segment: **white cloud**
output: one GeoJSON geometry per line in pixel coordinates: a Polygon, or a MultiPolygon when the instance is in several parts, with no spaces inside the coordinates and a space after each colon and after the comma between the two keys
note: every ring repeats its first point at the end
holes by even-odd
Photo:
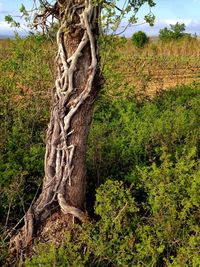
{"type": "Polygon", "coordinates": [[[14,28],[10,27],[10,26],[7,22],[3,21],[0,21],[0,35],[2,35],[13,36],[14,34],[14,32],[18,32],[20,35],[24,35],[28,33],[28,29],[25,27],[22,28],[24,29],[20,28],[14,28]]]}
{"type": "Polygon", "coordinates": [[[12,30],[9,25],[4,21],[0,21],[0,34],[4,34],[8,33],[9,34],[13,32],[13,28],[12,30]]]}
{"type": "Polygon", "coordinates": [[[170,24],[176,24],[177,22],[182,23],[183,23],[187,26],[192,24],[196,24],[200,22],[200,21],[191,19],[182,19],[176,18],[178,19],[168,19],[161,21],[159,21],[165,23],[169,25],[170,24]]]}

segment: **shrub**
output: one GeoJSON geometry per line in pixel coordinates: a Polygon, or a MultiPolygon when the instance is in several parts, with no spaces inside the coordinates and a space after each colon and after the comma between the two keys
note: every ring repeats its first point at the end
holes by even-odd
{"type": "Polygon", "coordinates": [[[159,38],[162,42],[163,41],[178,40],[184,37],[191,37],[191,35],[187,33],[185,33],[185,27],[186,27],[184,23],[181,23],[183,24],[176,22],[178,23],[174,24],[175,25],[170,24],[170,29],[169,29],[166,27],[160,30],[159,33],[159,38]]]}
{"type": "Polygon", "coordinates": [[[0,72],[4,74],[0,78],[0,110],[0,144],[1,148],[0,157],[0,203],[0,224],[6,224],[7,228],[12,221],[12,225],[22,217],[24,213],[24,208],[29,206],[43,176],[43,161],[45,149],[44,146],[44,134],[48,120],[47,117],[49,106],[48,102],[49,98],[48,89],[51,85],[50,71],[49,67],[51,60],[50,54],[53,54],[53,49],[50,51],[44,49],[44,46],[48,48],[49,44],[42,36],[32,35],[22,38],[18,36],[13,40],[0,41],[1,43],[6,42],[6,48],[0,50],[0,72]]]}
{"type": "Polygon", "coordinates": [[[197,147],[199,154],[199,133],[198,126],[200,122],[199,106],[200,96],[199,85],[194,86],[184,86],[164,93],[158,97],[151,101],[145,101],[138,103],[132,97],[122,97],[114,99],[107,94],[101,95],[95,111],[93,123],[90,134],[87,160],[88,164],[88,174],[91,180],[98,184],[103,182],[109,177],[127,178],[132,183],[134,178],[128,174],[137,171],[135,167],[140,166],[140,167],[149,165],[153,162],[160,163],[161,147],[163,146],[167,147],[169,153],[175,158],[176,153],[183,154],[185,146],[190,147],[197,147]]]}
{"type": "Polygon", "coordinates": [[[132,43],[138,48],[143,48],[145,45],[146,44],[149,42],[149,38],[148,37],[144,32],[140,31],[139,31],[135,33],[134,33],[132,37],[132,43]]]}
{"type": "MultiPolygon", "coordinates": [[[[101,93],[95,108],[94,118],[88,144],[87,164],[89,181],[87,202],[90,209],[94,206],[92,220],[86,224],[76,225],[72,232],[67,232],[65,239],[59,249],[56,245],[40,244],[36,250],[36,255],[25,263],[26,266],[103,266],[164,266],[168,267],[181,266],[192,266],[197,267],[200,261],[199,256],[199,244],[200,240],[199,225],[200,216],[199,212],[200,198],[199,163],[197,158],[199,154],[200,93],[198,84],[182,87],[163,93],[151,100],[144,99],[139,102],[135,100],[133,86],[124,84],[122,79],[123,74],[113,73],[112,69],[115,64],[113,59],[104,69],[104,75],[107,79],[107,83],[101,93]],[[94,184],[99,186],[95,195],[93,190],[94,184]]],[[[31,202],[43,174],[42,168],[44,155],[43,137],[47,122],[48,105],[47,100],[47,89],[50,85],[49,78],[48,59],[50,50],[41,48],[44,40],[39,37],[30,36],[26,39],[14,40],[0,55],[1,59],[0,68],[1,72],[5,74],[0,79],[2,85],[0,97],[1,117],[1,127],[0,132],[2,151],[0,155],[0,200],[1,204],[0,211],[0,233],[5,233],[5,226],[13,225],[24,213],[23,207],[27,208],[31,202]],[[26,85],[31,89],[29,93],[26,92],[26,85]]],[[[0,265],[5,266],[7,256],[6,245],[3,234],[0,243],[1,254],[0,265]]],[[[121,57],[116,53],[113,58],[121,57]]],[[[125,41],[120,39],[121,44],[125,41]]]]}
{"type": "Polygon", "coordinates": [[[66,238],[60,248],[46,244],[40,245],[35,256],[26,262],[26,267],[43,266],[103,266],[164,266],[168,267],[177,266],[191,266],[198,267],[200,259],[199,252],[199,244],[200,236],[198,223],[200,218],[199,210],[200,200],[200,174],[199,163],[196,159],[197,156],[195,147],[185,151],[184,155],[173,160],[170,154],[163,148],[159,166],[154,163],[150,167],[145,167],[139,170],[137,182],[128,187],[121,181],[113,181],[109,180],[99,187],[96,194],[95,212],[99,220],[90,222],[81,226],[76,225],[74,231],[66,233],[66,238]]]}

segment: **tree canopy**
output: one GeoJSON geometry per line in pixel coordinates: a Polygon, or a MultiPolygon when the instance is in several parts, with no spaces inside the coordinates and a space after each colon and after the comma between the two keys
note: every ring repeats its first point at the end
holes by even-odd
{"type": "MultiPolygon", "coordinates": [[[[152,26],[154,23],[155,17],[151,9],[151,8],[155,6],[155,1],[151,0],[130,0],[126,1],[114,0],[109,1],[105,0],[94,0],[93,3],[95,6],[99,6],[101,10],[101,14],[99,22],[104,33],[115,34],[123,19],[125,24],[123,32],[127,27],[138,22],[138,12],[143,5],[147,4],[149,7],[149,11],[144,17],[144,21],[148,23],[152,26]]],[[[24,4],[21,5],[20,10],[21,14],[21,18],[25,19],[25,22],[30,29],[38,30],[40,28],[43,32],[47,32],[51,29],[54,24],[54,21],[59,22],[59,18],[58,9],[65,1],[59,0],[50,1],[42,0],[33,0],[33,7],[31,10],[27,10],[24,4]]],[[[20,22],[10,15],[6,15],[5,19],[11,26],[16,27],[20,27],[20,22]]],[[[70,14],[68,14],[66,19],[70,21],[70,14]]],[[[71,1],[69,1],[69,5],[73,5],[71,1]]]]}
{"type": "Polygon", "coordinates": [[[190,34],[186,33],[185,34],[186,27],[184,23],[180,23],[178,22],[175,24],[170,24],[170,28],[165,27],[159,31],[159,39],[163,41],[172,40],[178,40],[182,38],[187,36],[191,36],[190,34]]]}

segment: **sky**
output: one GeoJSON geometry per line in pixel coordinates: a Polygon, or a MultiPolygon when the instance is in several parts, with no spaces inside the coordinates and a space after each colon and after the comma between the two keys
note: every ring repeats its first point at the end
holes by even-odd
{"type": "MultiPolygon", "coordinates": [[[[125,33],[126,36],[131,36],[135,32],[141,30],[145,32],[150,36],[158,35],[160,29],[165,27],[169,27],[169,24],[175,24],[176,22],[185,23],[186,27],[186,32],[194,34],[195,33],[200,36],[200,0],[155,0],[156,6],[152,8],[152,11],[156,17],[155,22],[155,26],[151,27],[146,24],[143,24],[139,26],[132,26],[127,29],[125,33]]],[[[27,10],[31,8],[32,4],[32,0],[0,0],[0,35],[12,35],[14,30],[9,27],[4,20],[4,17],[9,14],[13,16],[19,16],[19,9],[22,3],[24,4],[27,10]]],[[[146,4],[140,11],[138,14],[139,22],[143,23],[143,16],[149,12],[146,4]]],[[[19,30],[20,35],[26,32],[23,30],[19,30]]],[[[120,0],[121,3],[124,0],[120,0]]]]}

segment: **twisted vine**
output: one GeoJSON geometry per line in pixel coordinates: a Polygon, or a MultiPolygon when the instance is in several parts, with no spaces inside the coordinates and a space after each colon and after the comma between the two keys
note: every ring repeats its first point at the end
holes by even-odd
{"type": "MultiPolygon", "coordinates": [[[[47,146],[47,155],[49,152],[50,158],[50,165],[56,165],[55,168],[56,171],[53,179],[57,179],[54,190],[54,196],[52,202],[57,194],[58,197],[58,202],[61,208],[65,212],[70,213],[81,220],[83,218],[75,212],[74,209],[66,208],[67,204],[64,204],[64,199],[63,190],[67,181],[70,187],[72,183],[72,173],[74,168],[73,161],[74,152],[76,148],[74,144],[68,145],[68,138],[74,131],[73,129],[69,131],[70,127],[70,123],[72,118],[79,108],[89,96],[91,90],[97,67],[96,48],[95,40],[92,31],[97,19],[94,15],[94,7],[91,0],[87,0],[84,4],[80,4],[72,5],[72,1],[68,2],[67,6],[64,6],[59,0],[58,3],[64,11],[64,15],[61,21],[61,25],[58,31],[57,36],[58,54],[57,56],[58,72],[57,78],[55,84],[56,91],[55,92],[55,96],[60,104],[59,109],[53,109],[54,114],[53,118],[62,118],[56,122],[58,126],[54,128],[53,136],[51,142],[49,151],[47,146]],[[76,90],[73,83],[73,77],[77,67],[78,58],[82,55],[82,52],[89,41],[91,53],[91,63],[89,68],[87,81],[83,90],[80,95],[70,102],[70,98],[76,90]],[[84,30],[82,38],[75,52],[69,57],[64,47],[63,32],[69,30],[70,25],[66,28],[66,21],[73,21],[73,16],[79,16],[79,23],[72,26],[75,28],[80,28],[84,30]],[[69,110],[67,114],[58,114],[60,110],[65,110],[66,102],[69,110]],[[57,140],[62,140],[58,144],[57,140]],[[61,131],[58,133],[58,128],[61,131]],[[56,163],[54,160],[56,157],[56,163]]],[[[51,182],[52,178],[50,173],[47,170],[47,180],[51,182]]],[[[52,128],[50,125],[47,135],[50,135],[52,128]]]]}
{"type": "Polygon", "coordinates": [[[45,159],[45,176],[44,178],[42,192],[38,199],[29,209],[25,217],[25,225],[17,236],[15,236],[11,243],[15,250],[19,250],[27,246],[31,241],[36,231],[34,226],[49,216],[49,209],[55,201],[59,204],[61,211],[65,214],[70,214],[82,221],[87,217],[84,212],[68,203],[66,197],[66,186],[70,187],[73,186],[73,173],[74,167],[73,162],[76,145],[68,139],[73,135],[75,130],[71,126],[72,118],[90,95],[93,85],[98,66],[98,59],[97,61],[98,52],[97,43],[93,33],[97,24],[99,13],[99,7],[93,5],[92,0],[69,0],[67,1],[57,0],[56,12],[59,16],[60,27],[57,33],[57,39],[58,51],[56,59],[57,69],[57,77],[55,82],[54,103],[51,112],[51,117],[47,132],[47,139],[45,159]],[[78,92],[74,84],[74,78],[78,65],[78,60],[83,54],[86,47],[90,49],[90,63],[82,90],[78,92]],[[65,37],[67,34],[73,35],[77,32],[81,35],[80,41],[72,53],[66,46],[65,37]]]}

